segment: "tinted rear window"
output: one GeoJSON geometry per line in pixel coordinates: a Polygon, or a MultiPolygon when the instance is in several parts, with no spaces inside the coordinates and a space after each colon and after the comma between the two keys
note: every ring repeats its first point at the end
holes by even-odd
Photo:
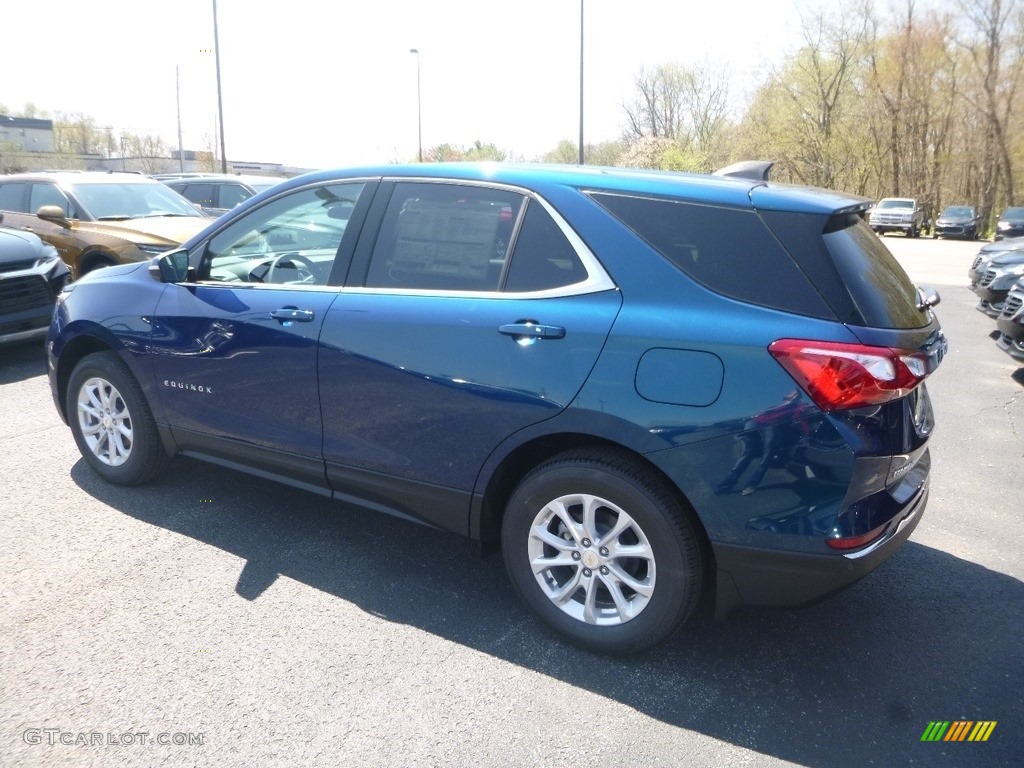
{"type": "Polygon", "coordinates": [[[844,216],[833,219],[823,236],[824,241],[855,305],[859,311],[864,325],[880,328],[908,329],[924,327],[929,323],[928,312],[917,309],[916,288],[903,269],[870,227],[857,216],[844,216]]]}
{"type": "Polygon", "coordinates": [[[695,280],[716,292],[746,302],[808,316],[835,319],[834,313],[755,211],[700,204],[691,202],[590,192],[591,197],[676,266],[695,280]]]}

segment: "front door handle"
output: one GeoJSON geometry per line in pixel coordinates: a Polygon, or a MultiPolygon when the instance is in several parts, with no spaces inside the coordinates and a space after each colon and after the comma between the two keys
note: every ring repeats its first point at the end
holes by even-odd
{"type": "Polygon", "coordinates": [[[565,328],[557,326],[540,324],[533,321],[521,321],[516,323],[499,325],[499,332],[505,335],[514,336],[517,340],[530,339],[560,339],[565,337],[566,333],[565,328]]]}
{"type": "Polygon", "coordinates": [[[315,316],[313,310],[302,310],[292,307],[286,307],[269,312],[270,316],[274,319],[284,324],[289,324],[292,322],[312,322],[315,316]]]}

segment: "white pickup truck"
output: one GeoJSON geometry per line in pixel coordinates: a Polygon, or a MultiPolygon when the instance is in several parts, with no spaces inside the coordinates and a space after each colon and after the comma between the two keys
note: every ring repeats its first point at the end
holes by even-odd
{"type": "Polygon", "coordinates": [[[924,207],[916,199],[908,198],[883,198],[869,213],[869,223],[872,229],[878,234],[893,231],[901,231],[908,237],[918,237],[926,224],[924,207]]]}

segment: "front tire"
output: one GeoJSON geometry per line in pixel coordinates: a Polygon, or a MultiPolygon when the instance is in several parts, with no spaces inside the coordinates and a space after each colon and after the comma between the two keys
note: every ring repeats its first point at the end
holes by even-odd
{"type": "Polygon", "coordinates": [[[545,623],[572,643],[589,650],[613,654],[625,654],[645,650],[665,640],[679,628],[693,612],[701,593],[702,559],[698,536],[690,515],[649,470],[627,454],[615,450],[598,449],[562,453],[531,471],[518,485],[508,503],[502,529],[502,547],[508,575],[521,598],[545,623]]]}
{"type": "Polygon", "coordinates": [[[71,375],[66,396],[66,409],[71,429],[82,456],[95,472],[109,482],[122,485],[134,485],[147,482],[165,469],[170,460],[161,443],[154,419],[138,383],[125,363],[114,351],[92,353],[78,362],[71,375]]]}

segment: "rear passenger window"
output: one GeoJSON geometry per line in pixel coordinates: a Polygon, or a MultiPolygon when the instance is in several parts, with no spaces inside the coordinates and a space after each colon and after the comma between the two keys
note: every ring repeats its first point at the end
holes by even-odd
{"type": "Polygon", "coordinates": [[[540,203],[530,201],[516,240],[504,288],[505,292],[527,292],[558,288],[585,280],[587,273],[575,250],[559,227],[540,203]]]}
{"type": "Polygon", "coordinates": [[[708,288],[724,295],[751,303],[814,317],[834,318],[834,314],[784,249],[754,211],[700,204],[691,202],[592,192],[590,196],[677,267],[708,288]]]}
{"type": "Polygon", "coordinates": [[[201,183],[199,184],[190,184],[186,186],[181,194],[189,200],[194,203],[204,207],[214,207],[213,192],[213,185],[208,183],[201,183]]]}
{"type": "Polygon", "coordinates": [[[481,187],[446,184],[409,182],[396,185],[384,217],[371,259],[366,281],[367,287],[462,291],[497,291],[504,270],[513,228],[523,201],[522,196],[512,192],[481,187]]]}
{"type": "Polygon", "coordinates": [[[0,184],[0,210],[24,213],[24,198],[27,185],[24,183],[8,183],[6,184],[0,184]]]}

